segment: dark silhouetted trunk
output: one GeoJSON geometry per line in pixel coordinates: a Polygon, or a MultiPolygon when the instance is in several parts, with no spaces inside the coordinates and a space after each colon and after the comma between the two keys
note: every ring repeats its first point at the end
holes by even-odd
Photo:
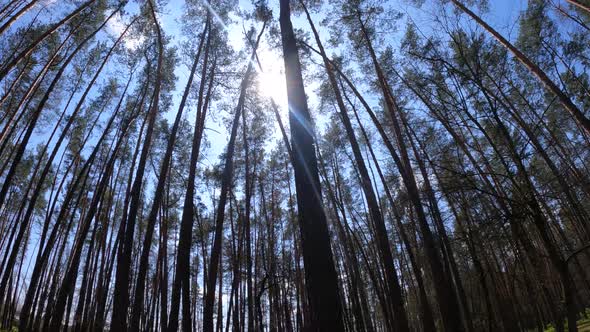
{"type": "Polygon", "coordinates": [[[330,239],[327,222],[323,207],[315,150],[315,142],[312,124],[305,94],[297,46],[290,17],[290,0],[280,0],[280,15],[279,19],[287,85],[287,93],[289,105],[289,115],[291,130],[291,140],[294,158],[294,165],[301,239],[310,318],[307,328],[311,331],[344,331],[343,316],[339,294],[338,279],[330,245],[330,239]]]}

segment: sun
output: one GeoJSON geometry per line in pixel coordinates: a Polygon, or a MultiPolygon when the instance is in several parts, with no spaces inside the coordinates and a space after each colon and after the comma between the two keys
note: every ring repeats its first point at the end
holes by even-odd
{"type": "Polygon", "coordinates": [[[280,56],[273,51],[266,49],[258,53],[260,63],[262,68],[258,70],[258,90],[265,98],[273,99],[280,109],[286,109],[288,104],[287,99],[286,83],[284,71],[284,64],[280,56]]]}
{"type": "Polygon", "coordinates": [[[284,74],[279,71],[272,70],[270,71],[260,72],[259,77],[258,88],[260,93],[264,96],[268,98],[273,98],[277,103],[281,103],[283,97],[286,96],[285,79],[284,74]]]}

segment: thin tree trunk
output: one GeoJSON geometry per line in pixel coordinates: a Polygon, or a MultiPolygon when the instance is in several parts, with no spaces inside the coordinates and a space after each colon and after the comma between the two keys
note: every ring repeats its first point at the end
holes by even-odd
{"type": "Polygon", "coordinates": [[[586,0],[565,0],[569,3],[583,10],[584,10],[590,14],[590,5],[581,2],[586,0]]]}
{"type": "MultiPolygon", "coordinates": [[[[165,191],[165,185],[169,170],[177,134],[182,116],[200,56],[201,48],[207,28],[208,22],[203,32],[196,56],[193,62],[189,76],[170,135],[160,169],[160,174],[156,188],[150,212],[146,221],[146,231],[143,246],[138,274],[130,324],[129,331],[139,331],[140,327],[139,325],[141,316],[143,309],[144,284],[148,266],[148,261],[155,224],[165,191]]],[[[154,10],[150,1],[150,6],[157,29],[158,33],[159,44],[162,43],[159,24],[157,21],[154,10]]],[[[181,274],[177,271],[176,276],[185,275],[186,271],[181,274]]],[[[161,45],[159,50],[163,52],[161,45]]],[[[156,101],[155,107],[158,106],[156,101]]],[[[202,80],[206,80],[203,76],[202,80]]]]}
{"type": "Polygon", "coordinates": [[[37,3],[37,0],[31,0],[29,3],[24,6],[8,20],[1,26],[0,27],[0,35],[4,33],[17,19],[23,15],[37,3]]]}
{"type": "MultiPolygon", "coordinates": [[[[212,247],[206,286],[207,293],[204,298],[203,321],[203,332],[213,332],[214,328],[213,319],[215,292],[221,253],[221,245],[223,234],[223,224],[225,212],[225,207],[230,186],[232,181],[233,163],[233,158],[240,114],[243,110],[246,95],[246,91],[250,84],[250,78],[252,73],[254,56],[260,40],[265,29],[267,21],[265,21],[259,33],[255,43],[249,63],[240,87],[240,94],[236,108],[226,154],[226,158],[222,177],[221,190],[216,212],[214,241],[212,247]]],[[[221,293],[219,300],[221,302],[221,293]]]]}
{"type": "MultiPolygon", "coordinates": [[[[36,123],[51,93],[67,67],[77,53],[82,49],[85,44],[95,36],[114,15],[120,9],[117,9],[95,30],[91,33],[79,44],[62,65],[47,90],[39,104],[33,113],[33,117],[22,140],[17,149],[16,154],[11,166],[0,191],[0,208],[5,201],[8,190],[11,184],[12,179],[16,173],[18,164],[19,164],[25,151],[27,143],[33,132],[36,123]]],[[[0,294],[4,294],[4,293],[10,272],[16,258],[16,253],[13,249],[13,253],[5,266],[5,270],[0,285],[0,294]]],[[[22,237],[26,228],[20,230],[17,239],[22,237]]]]}
{"type": "Polygon", "coordinates": [[[26,48],[17,55],[11,60],[5,64],[0,67],[0,81],[2,81],[12,68],[17,65],[20,61],[28,55],[44,40],[49,36],[55,32],[59,28],[73,18],[77,16],[85,9],[91,5],[95,0],[88,0],[75,9],[75,10],[60,21],[52,26],[35,40],[26,48]]]}
{"type": "MultiPolygon", "coordinates": [[[[190,302],[186,301],[190,294],[183,294],[189,290],[186,285],[190,277],[190,271],[189,266],[194,208],[194,191],[196,171],[196,165],[200,149],[200,144],[203,131],[200,125],[204,120],[206,109],[203,109],[204,88],[207,80],[206,77],[212,34],[210,18],[208,14],[206,22],[199,44],[198,54],[194,61],[191,73],[191,78],[198,62],[205,38],[208,42],[206,43],[199,90],[198,101],[193,137],[186,192],[185,195],[179,235],[177,258],[172,291],[171,304],[171,310],[169,316],[168,331],[177,331],[178,325],[179,306],[181,301],[180,296],[183,295],[182,299],[183,315],[183,330],[186,331],[190,329],[190,325],[185,321],[190,318],[190,302]]],[[[183,99],[187,97],[190,90],[188,82],[183,99]]]]}
{"type": "MultiPolygon", "coordinates": [[[[468,15],[487,31],[501,44],[506,48],[524,65],[530,70],[532,74],[536,76],[549,92],[553,93],[559,100],[562,105],[573,117],[578,124],[587,135],[590,135],[590,120],[573,102],[547,75],[543,70],[512,44],[483,20],[460,2],[456,0],[451,0],[453,4],[468,15]]],[[[569,2],[578,6],[583,9],[588,10],[587,6],[582,5],[580,2],[572,0],[568,0],[569,2]]]]}
{"type": "Polygon", "coordinates": [[[162,75],[162,70],[164,54],[164,47],[159,24],[156,17],[152,2],[152,0],[148,0],[148,5],[154,21],[157,36],[158,56],[154,89],[151,106],[147,115],[148,121],[148,125],[140,158],[133,185],[130,194],[131,198],[129,208],[129,214],[126,220],[121,221],[125,234],[124,240],[120,243],[121,251],[117,258],[117,267],[115,281],[115,286],[113,304],[113,313],[111,323],[111,331],[123,332],[127,330],[126,320],[129,303],[129,285],[131,262],[131,254],[133,250],[133,240],[136,220],[138,215],[143,179],[149,151],[152,143],[152,139],[157,112],[159,108],[159,103],[162,75]]]}

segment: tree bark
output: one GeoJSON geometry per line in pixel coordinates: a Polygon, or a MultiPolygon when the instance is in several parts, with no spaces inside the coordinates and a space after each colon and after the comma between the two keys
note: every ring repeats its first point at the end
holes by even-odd
{"type": "MultiPolygon", "coordinates": [[[[250,80],[253,68],[253,64],[254,56],[260,40],[265,29],[267,21],[265,21],[257,38],[245,74],[240,86],[240,93],[235,111],[235,115],[232,123],[232,127],[226,153],[226,157],[222,177],[221,190],[216,212],[214,240],[212,247],[206,286],[206,294],[204,298],[203,321],[203,332],[213,332],[214,328],[213,320],[213,316],[215,297],[215,291],[220,262],[223,233],[223,224],[228,193],[232,182],[233,164],[233,157],[235,149],[235,143],[240,115],[243,110],[247,89],[250,84],[250,80]]],[[[219,300],[221,302],[221,293],[219,300]]]]}
{"type": "Polygon", "coordinates": [[[162,70],[164,54],[164,47],[159,24],[157,20],[153,6],[152,0],[148,0],[148,5],[154,21],[157,38],[158,56],[155,79],[153,97],[150,108],[147,115],[148,125],[140,158],[133,185],[130,194],[131,196],[129,208],[129,214],[126,220],[121,221],[125,234],[123,241],[120,243],[121,247],[120,255],[118,255],[113,304],[113,313],[110,327],[111,331],[123,332],[127,330],[127,314],[129,303],[129,285],[131,262],[131,255],[133,248],[133,239],[135,227],[135,223],[138,215],[143,179],[149,151],[151,146],[156,117],[159,107],[159,101],[162,77],[162,70]]]}
{"type": "Polygon", "coordinates": [[[75,10],[60,21],[52,26],[35,40],[26,48],[22,51],[6,64],[0,67],[0,80],[1,82],[14,66],[15,66],[24,58],[28,55],[44,40],[49,36],[55,32],[60,27],[76,16],[81,12],[92,4],[95,0],[88,0],[75,9],[75,10]]]}
{"type": "Polygon", "coordinates": [[[300,1],[304,9],[316,41],[324,62],[324,66],[328,75],[332,89],[335,94],[340,116],[344,125],[348,139],[349,139],[358,171],[360,176],[361,186],[365,196],[369,210],[369,215],[375,229],[377,243],[383,266],[385,270],[386,280],[385,284],[388,294],[387,298],[394,315],[390,322],[391,326],[397,331],[409,331],[409,327],[400,284],[395,270],[395,266],[385,225],[375,192],[374,192],[368,170],[364,160],[353,128],[344,103],[336,78],[319,37],[319,35],[303,2],[300,1]]]}
{"type": "MultiPolygon", "coordinates": [[[[201,48],[207,28],[207,24],[201,38],[196,57],[193,62],[189,76],[168,140],[165,154],[161,164],[158,180],[155,191],[151,209],[146,222],[146,229],[137,280],[131,319],[129,329],[131,331],[140,331],[140,320],[143,309],[145,281],[148,266],[147,266],[153,235],[155,225],[165,192],[165,187],[170,167],[174,147],[178,130],[187,99],[191,88],[194,75],[200,56],[201,48]]],[[[157,26],[159,43],[162,44],[159,25],[156,21],[155,13],[151,3],[150,4],[153,18],[157,26]]],[[[177,270],[176,276],[186,276],[186,271],[180,274],[177,270]]],[[[161,52],[164,50],[160,47],[161,52]]],[[[206,80],[203,76],[202,80],[206,80]]]]}
{"type": "Polygon", "coordinates": [[[301,239],[304,261],[307,292],[310,310],[310,320],[308,328],[312,331],[340,331],[344,330],[341,302],[339,298],[338,281],[330,246],[330,239],[326,217],[323,208],[315,150],[315,142],[311,120],[305,94],[296,42],[290,17],[290,0],[280,0],[280,15],[279,19],[287,85],[287,91],[289,106],[289,116],[291,128],[291,140],[294,157],[294,165],[301,239]]]}
{"type": "MultiPolygon", "coordinates": [[[[561,90],[547,75],[544,71],[523,53],[489,25],[473,12],[457,0],[451,0],[453,4],[468,15],[487,31],[501,44],[506,48],[524,65],[529,69],[534,76],[536,76],[549,92],[553,93],[559,100],[562,105],[572,116],[585,133],[590,136],[590,119],[584,115],[584,112],[577,107],[564,91],[561,90]]],[[[568,0],[571,3],[581,6],[584,6],[582,4],[576,1],[568,0]]]]}

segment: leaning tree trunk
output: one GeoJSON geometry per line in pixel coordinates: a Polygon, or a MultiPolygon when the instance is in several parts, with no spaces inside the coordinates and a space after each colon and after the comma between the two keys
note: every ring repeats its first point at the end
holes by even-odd
{"type": "Polygon", "coordinates": [[[77,16],[85,9],[91,5],[95,0],[88,0],[60,21],[53,25],[36,39],[26,48],[18,54],[11,60],[7,63],[0,67],[0,80],[1,82],[10,71],[15,66],[23,59],[28,55],[44,40],[56,31],[60,27],[66,23],[73,18],[77,16]]]}
{"type": "MultiPolygon", "coordinates": [[[[28,329],[28,313],[34,314],[32,303],[33,299],[42,271],[49,256],[59,230],[61,221],[65,218],[65,214],[68,210],[69,203],[73,198],[75,190],[83,179],[87,169],[90,167],[102,143],[106,138],[120,109],[124,97],[131,81],[132,75],[131,75],[114,112],[106,125],[102,135],[98,140],[95,147],[80,171],[71,184],[71,188],[65,196],[62,210],[59,215],[52,231],[47,238],[47,245],[43,247],[43,241],[40,243],[37,256],[26,294],[23,306],[19,319],[19,329],[25,331],[28,329]]],[[[49,218],[45,221],[43,233],[47,232],[49,225],[49,218]]]]}
{"type": "MultiPolygon", "coordinates": [[[[72,251],[69,265],[64,276],[53,306],[49,328],[52,331],[58,331],[61,327],[67,300],[72,300],[77,275],[82,252],[89,229],[105,192],[120,148],[124,139],[124,131],[117,141],[112,151],[106,166],[103,171],[98,185],[95,191],[87,213],[81,223],[72,251]]],[[[66,318],[66,324],[69,316],[69,309],[66,318]]]]}
{"type": "MultiPolygon", "coordinates": [[[[343,92],[344,97],[351,106],[360,129],[376,169],[393,212],[395,224],[397,226],[400,237],[406,248],[408,254],[410,265],[415,276],[418,289],[418,295],[420,299],[420,305],[419,303],[421,317],[420,318],[422,328],[424,332],[435,332],[436,328],[432,311],[430,307],[424,281],[416,255],[412,251],[411,244],[408,236],[401,219],[402,217],[399,213],[394,200],[393,195],[387,183],[384,175],[366,131],[363,125],[356,109],[344,90],[343,82],[340,82],[343,92]]],[[[351,88],[358,92],[352,83],[340,72],[341,76],[346,79],[351,88]]],[[[362,99],[359,93],[356,98],[362,99]]],[[[363,103],[367,102],[363,98],[363,103]]]]}
{"type": "Polygon", "coordinates": [[[565,0],[569,3],[583,10],[584,10],[590,14],[590,5],[583,3],[579,0],[565,0]]]}
{"type": "Polygon", "coordinates": [[[0,35],[6,31],[17,19],[23,15],[36,4],[38,0],[33,0],[24,6],[0,27],[0,35]]]}
{"type": "MultiPolygon", "coordinates": [[[[489,25],[473,12],[457,0],[452,0],[453,4],[468,15],[493,36],[501,44],[506,48],[524,65],[535,75],[544,86],[548,90],[556,96],[564,108],[573,116],[575,120],[587,135],[590,135],[590,120],[573,102],[547,75],[544,71],[523,53],[511,43],[489,25]]],[[[577,5],[584,9],[589,10],[577,1],[568,0],[569,2],[577,5]]]]}
{"type": "MultiPolygon", "coordinates": [[[[187,285],[190,278],[190,268],[189,264],[190,254],[190,243],[192,236],[192,229],[194,213],[194,202],[193,202],[197,160],[199,155],[201,138],[203,132],[200,124],[205,116],[203,109],[203,95],[205,86],[207,69],[211,42],[211,26],[210,17],[208,16],[206,22],[199,44],[199,48],[197,57],[194,62],[192,72],[196,69],[201,50],[207,33],[204,57],[201,74],[201,80],[199,88],[198,102],[193,137],[187,184],[182,213],[177,254],[177,260],[174,277],[171,300],[171,308],[169,316],[168,331],[177,331],[178,327],[178,320],[180,301],[180,296],[183,295],[183,329],[190,329],[190,325],[186,321],[190,316],[190,306],[186,301],[189,297],[187,285]]],[[[188,95],[189,89],[188,83],[183,98],[188,95]]]]}
{"type": "Polygon", "coordinates": [[[113,303],[113,314],[111,324],[111,331],[126,331],[127,327],[126,320],[129,303],[129,286],[131,259],[131,254],[133,250],[133,240],[135,224],[140,208],[140,203],[141,189],[149,152],[151,146],[156,117],[158,110],[159,98],[162,79],[162,71],[164,52],[164,47],[160,30],[156,17],[151,0],[147,0],[151,10],[157,34],[158,58],[156,73],[155,84],[151,106],[147,115],[148,119],[148,125],[134,182],[130,193],[131,197],[129,208],[129,214],[127,220],[121,220],[125,227],[125,235],[120,244],[121,248],[120,253],[117,258],[117,265],[113,303]]]}
{"type": "MultiPolygon", "coordinates": [[[[86,98],[94,84],[95,83],[107,62],[110,56],[133,22],[131,22],[110,49],[100,66],[96,71],[94,76],[87,87],[77,104],[76,107],[70,116],[57,141],[54,148],[43,169],[39,178],[38,183],[28,203],[28,207],[23,218],[21,220],[21,228],[26,228],[29,224],[32,215],[38,198],[43,188],[42,185],[50,170],[54,159],[60,149],[60,147],[74,121],[86,98]]],[[[14,249],[15,255],[17,254],[22,238],[19,241],[15,242],[14,249]]],[[[22,206],[24,207],[25,202],[23,201],[22,206]]]]}
{"type": "MultiPolygon", "coordinates": [[[[24,154],[28,142],[35,128],[37,122],[51,93],[64,73],[66,68],[76,55],[84,46],[90,40],[100,31],[119,9],[117,9],[96,29],[80,42],[76,48],[64,62],[39,103],[33,114],[24,136],[17,148],[16,153],[11,166],[7,174],[1,189],[0,190],[0,208],[5,201],[12,179],[16,173],[19,164],[24,154]]],[[[16,256],[15,249],[5,266],[4,274],[0,283],[0,294],[4,294],[9,275],[16,256]]],[[[27,227],[22,227],[19,232],[17,239],[23,237],[27,227]]]]}
{"type": "MultiPolygon", "coordinates": [[[[416,213],[419,228],[435,291],[435,297],[441,313],[442,322],[446,331],[464,331],[458,301],[452,289],[450,289],[447,281],[451,280],[446,276],[437,248],[437,244],[428,224],[426,213],[422,204],[418,187],[413,171],[398,118],[399,108],[378,59],[360,12],[356,12],[357,19],[377,76],[379,87],[382,92],[386,108],[391,118],[400,153],[401,160],[393,150],[388,146],[398,168],[410,200],[416,213]]],[[[374,116],[371,116],[376,126],[380,127],[374,116]]],[[[380,129],[380,133],[386,141],[384,131],[380,129]]]]}

